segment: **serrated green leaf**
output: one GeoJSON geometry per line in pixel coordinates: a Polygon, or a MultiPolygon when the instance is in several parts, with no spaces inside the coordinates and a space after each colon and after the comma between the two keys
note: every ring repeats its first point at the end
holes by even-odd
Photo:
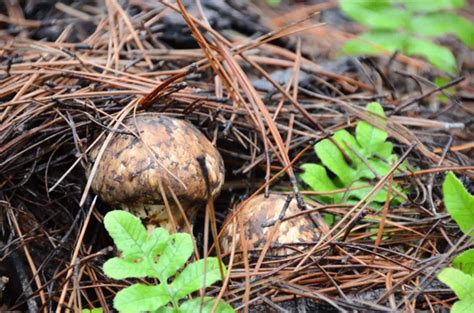
{"type": "Polygon", "coordinates": [[[342,47],[342,51],[350,55],[378,55],[386,51],[392,53],[398,50],[403,51],[406,41],[408,37],[405,34],[401,33],[385,31],[370,31],[346,42],[342,47]]]}
{"type": "Polygon", "coordinates": [[[373,158],[367,161],[371,168],[371,169],[375,171],[379,177],[380,177],[384,176],[390,172],[392,165],[382,160],[373,158]]]}
{"type": "Polygon", "coordinates": [[[452,172],[448,172],[448,173],[443,184],[443,193],[445,206],[448,212],[463,232],[467,234],[469,232],[473,235],[474,223],[474,196],[469,194],[465,188],[452,172]]]}
{"type": "MultiPolygon", "coordinates": [[[[200,312],[205,313],[210,313],[215,303],[216,299],[209,297],[202,298],[196,298],[185,302],[179,307],[180,313],[196,313],[200,312]]],[[[235,313],[235,310],[228,304],[223,301],[220,301],[217,306],[215,312],[222,313],[235,313]]]]}
{"type": "MultiPolygon", "coordinates": [[[[330,191],[338,189],[337,187],[328,176],[325,168],[318,164],[307,163],[302,165],[301,168],[305,171],[299,176],[303,181],[314,190],[319,192],[323,192],[330,191]]],[[[340,193],[336,194],[332,194],[324,196],[334,200],[334,203],[339,203],[341,199],[341,194],[340,193]]]]}
{"type": "MultiPolygon", "coordinates": [[[[199,260],[190,264],[176,277],[171,285],[172,289],[173,289],[175,298],[180,299],[199,289],[207,287],[220,280],[221,280],[221,274],[219,264],[220,262],[218,258],[208,256],[205,270],[204,271],[205,259],[199,260]]],[[[223,266],[224,276],[226,273],[225,269],[223,266]]]]}
{"type": "MultiPolygon", "coordinates": [[[[398,157],[393,153],[393,145],[386,141],[388,134],[384,131],[375,127],[364,121],[359,121],[356,127],[356,139],[347,130],[338,130],[333,136],[334,143],[327,139],[315,144],[315,150],[323,165],[309,163],[300,166],[305,172],[299,177],[315,191],[323,192],[346,188],[345,192],[317,197],[318,201],[329,199],[337,203],[343,202],[348,204],[355,203],[364,198],[373,189],[370,180],[387,175],[394,164],[398,161],[398,157]],[[337,147],[336,142],[352,161],[350,167],[346,162],[345,158],[337,147]],[[331,179],[327,172],[326,167],[335,174],[337,178],[331,179]]],[[[367,105],[367,111],[375,114],[374,118],[379,118],[382,125],[386,123],[383,107],[378,103],[374,102],[367,105]]],[[[376,207],[378,203],[385,203],[387,196],[386,187],[378,191],[372,198],[372,206],[376,207]]],[[[397,184],[393,184],[393,194],[390,201],[400,203],[405,199],[404,192],[397,184]]]]}
{"type": "Polygon", "coordinates": [[[474,275],[474,249],[470,249],[463,252],[454,258],[453,263],[453,267],[454,267],[461,270],[465,273],[467,274],[474,275]]]}
{"type": "Polygon", "coordinates": [[[334,133],[333,137],[334,139],[346,153],[350,158],[353,163],[358,164],[363,161],[358,157],[356,153],[361,154],[363,153],[363,149],[362,149],[357,141],[348,131],[343,129],[344,130],[339,130],[334,133]]]}
{"type": "MultiPolygon", "coordinates": [[[[379,148],[377,151],[374,151],[374,154],[378,156],[383,159],[387,159],[390,158],[393,152],[393,144],[390,142],[384,142],[379,148]]],[[[389,162],[392,163],[396,163],[394,162],[389,162]]]]}
{"type": "Polygon", "coordinates": [[[358,22],[374,29],[389,29],[391,30],[405,27],[410,16],[408,11],[392,6],[389,1],[381,0],[360,0],[356,1],[352,0],[340,0],[340,7],[343,12],[358,22]]]}
{"type": "Polygon", "coordinates": [[[411,22],[414,30],[420,35],[438,37],[444,34],[454,34],[464,42],[467,46],[474,47],[474,24],[470,21],[462,17],[452,13],[446,12],[437,12],[437,13],[428,15],[414,16],[411,22]]]}
{"type": "MultiPolygon", "coordinates": [[[[362,148],[362,153],[365,158],[370,157],[381,148],[388,136],[388,133],[381,129],[375,127],[365,121],[360,121],[356,127],[356,137],[357,141],[362,148]]],[[[385,116],[383,108],[378,102],[372,102],[367,105],[367,111],[371,113],[373,117],[378,119],[382,124],[386,124],[385,116]]]]}
{"type": "Polygon", "coordinates": [[[143,245],[143,249],[145,253],[151,257],[155,257],[157,255],[162,253],[166,247],[170,239],[169,233],[163,228],[154,228],[143,245]]]}
{"type": "Polygon", "coordinates": [[[107,213],[104,219],[105,227],[118,249],[121,251],[124,258],[129,259],[138,258],[144,255],[144,252],[142,246],[145,242],[147,237],[147,233],[139,218],[125,211],[118,210],[107,213]]]}
{"type": "Polygon", "coordinates": [[[451,309],[452,313],[470,312],[474,306],[474,277],[459,270],[454,268],[444,268],[438,275],[438,279],[447,285],[453,290],[460,301],[456,302],[451,309]]]}
{"type": "Polygon", "coordinates": [[[319,142],[315,145],[315,151],[317,155],[321,160],[324,165],[332,172],[338,176],[342,183],[346,186],[352,182],[354,178],[354,171],[346,162],[343,155],[336,145],[329,140],[330,139],[326,139],[319,142]]]}
{"type": "Polygon", "coordinates": [[[443,9],[460,8],[464,7],[464,0],[432,0],[428,1],[412,0],[398,0],[398,2],[403,4],[410,10],[414,12],[431,12],[438,11],[443,9]]]}
{"type": "Polygon", "coordinates": [[[427,60],[438,68],[445,71],[449,73],[455,73],[457,68],[456,61],[455,57],[449,49],[442,46],[436,44],[430,41],[419,38],[411,38],[407,43],[406,49],[406,53],[412,56],[418,55],[426,58],[427,60]]]}
{"type": "Polygon", "coordinates": [[[359,179],[364,178],[369,179],[373,179],[384,176],[390,171],[391,165],[384,161],[376,158],[372,158],[368,159],[365,159],[365,162],[358,165],[357,170],[355,173],[355,179],[359,179]]]}
{"type": "Polygon", "coordinates": [[[162,284],[154,286],[150,286],[141,284],[135,284],[118,292],[114,299],[114,308],[122,312],[134,312],[151,311],[156,310],[162,306],[166,305],[171,299],[166,287],[162,284]]]}
{"type": "MultiPolygon", "coordinates": [[[[367,186],[367,182],[357,181],[351,186],[352,190],[350,190],[347,196],[349,198],[355,198],[358,200],[360,200],[366,197],[369,192],[373,189],[373,186],[367,186]]],[[[382,189],[377,193],[373,196],[372,201],[381,203],[385,202],[387,197],[387,191],[382,189]]]]}
{"type": "Polygon", "coordinates": [[[139,219],[128,212],[122,211],[113,211],[108,213],[104,219],[105,226],[117,246],[122,252],[122,258],[114,258],[107,261],[104,265],[104,273],[108,276],[115,279],[136,278],[150,277],[155,278],[159,278],[158,274],[153,267],[154,257],[163,250],[169,240],[169,233],[163,228],[154,229],[149,236],[144,227],[139,219]]]}
{"type": "Polygon", "coordinates": [[[134,278],[143,278],[147,276],[154,277],[152,268],[142,262],[132,262],[128,261],[118,258],[113,258],[106,261],[103,267],[103,271],[108,277],[119,280],[119,279],[134,278]]]}
{"type": "MultiPolygon", "coordinates": [[[[148,234],[139,219],[124,211],[114,211],[107,214],[104,220],[107,229],[118,246],[122,251],[122,258],[117,257],[109,260],[104,264],[104,272],[109,276],[116,279],[122,279],[130,277],[139,278],[147,277],[160,279],[160,284],[153,286],[141,284],[135,284],[118,292],[114,299],[114,307],[121,312],[142,312],[177,313],[182,312],[176,307],[165,307],[167,303],[171,302],[176,306],[180,299],[201,288],[206,287],[221,279],[221,273],[219,268],[220,260],[211,257],[207,259],[206,271],[204,274],[204,260],[200,260],[187,266],[174,280],[170,285],[167,280],[184,266],[193,251],[193,244],[191,236],[186,233],[180,233],[169,235],[165,229],[157,228],[148,234]]],[[[220,308],[225,308],[226,304],[219,304],[220,308]]],[[[226,272],[225,266],[222,264],[222,271],[226,272]]]]}
{"type": "Polygon", "coordinates": [[[182,268],[193,252],[193,246],[192,239],[190,235],[186,233],[177,233],[171,235],[169,241],[167,245],[163,251],[158,261],[155,265],[155,269],[159,274],[163,281],[167,279],[176,273],[178,269],[182,268]]]}

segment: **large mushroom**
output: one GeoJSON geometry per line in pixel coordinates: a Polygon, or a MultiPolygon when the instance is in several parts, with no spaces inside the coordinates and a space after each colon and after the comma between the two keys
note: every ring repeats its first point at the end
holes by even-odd
{"type": "Polygon", "coordinates": [[[271,193],[267,198],[263,194],[254,197],[245,203],[238,210],[235,216],[230,215],[225,223],[226,226],[220,240],[222,251],[225,254],[231,253],[235,231],[235,237],[236,251],[242,250],[241,241],[241,231],[243,231],[248,250],[258,250],[264,248],[267,241],[271,238],[269,249],[266,255],[271,256],[279,256],[291,254],[305,245],[317,242],[322,232],[328,232],[328,227],[322,219],[313,214],[312,218],[298,208],[297,201],[293,198],[288,204],[286,195],[271,193]],[[278,227],[273,234],[274,227],[278,227]],[[315,220],[318,225],[315,225],[315,220]]]}
{"type": "MultiPolygon", "coordinates": [[[[125,119],[120,133],[114,134],[101,159],[93,178],[92,189],[104,201],[111,205],[125,209],[143,219],[146,225],[164,227],[170,230],[187,231],[183,211],[192,225],[198,210],[210,197],[214,197],[219,193],[224,180],[224,166],[222,158],[217,150],[205,136],[195,127],[186,121],[155,113],[143,113],[125,119]],[[170,210],[166,209],[163,194],[167,198],[170,210]],[[174,193],[183,210],[179,206],[173,198],[174,193]]],[[[92,162],[94,162],[102,145],[100,143],[91,153],[92,162]]],[[[91,167],[87,172],[87,176],[91,175],[91,167]]]]}

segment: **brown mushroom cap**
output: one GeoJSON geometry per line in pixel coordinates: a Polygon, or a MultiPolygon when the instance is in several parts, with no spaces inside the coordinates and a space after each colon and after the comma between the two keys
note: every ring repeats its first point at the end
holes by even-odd
{"type": "MultiPolygon", "coordinates": [[[[214,197],[218,194],[224,181],[224,166],[222,158],[217,150],[211,143],[198,129],[188,122],[155,113],[146,113],[127,118],[123,123],[129,128],[121,129],[125,132],[130,131],[139,136],[123,133],[114,134],[101,159],[92,182],[92,188],[104,201],[112,205],[124,207],[133,213],[153,224],[158,225],[168,222],[168,217],[164,208],[160,187],[160,180],[171,208],[174,220],[181,224],[182,215],[175,204],[169,189],[173,190],[191,221],[195,218],[197,209],[210,196],[214,197]],[[202,165],[205,165],[204,174],[202,165]]],[[[101,144],[91,152],[92,160],[96,158],[101,144]]]]}
{"type": "MultiPolygon", "coordinates": [[[[278,194],[270,194],[267,199],[263,194],[251,199],[241,208],[233,219],[225,229],[220,242],[224,254],[231,252],[234,227],[236,223],[236,251],[241,250],[240,233],[240,229],[238,219],[242,222],[245,238],[249,250],[263,248],[272,230],[273,226],[264,226],[278,220],[286,202],[287,196],[278,194]]],[[[274,235],[269,249],[266,254],[271,256],[292,254],[295,250],[288,248],[277,248],[282,245],[304,243],[308,244],[316,242],[319,238],[320,232],[308,215],[304,214],[282,222],[274,235]]],[[[286,218],[301,212],[294,198],[287,207],[284,217],[286,218]]],[[[322,219],[316,218],[322,229],[327,230],[328,227],[322,219]]],[[[301,248],[301,246],[296,245],[295,248],[301,248]]]]}

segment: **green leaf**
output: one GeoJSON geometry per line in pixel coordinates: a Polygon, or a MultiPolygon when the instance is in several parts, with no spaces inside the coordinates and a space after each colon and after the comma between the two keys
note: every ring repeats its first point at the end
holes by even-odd
{"type": "Polygon", "coordinates": [[[371,167],[377,174],[379,177],[384,176],[389,173],[389,172],[391,168],[391,164],[389,164],[383,160],[373,158],[368,160],[368,163],[371,167]]]}
{"type": "Polygon", "coordinates": [[[152,311],[157,309],[171,301],[171,297],[168,293],[166,286],[162,284],[154,286],[149,286],[141,284],[135,284],[118,292],[114,299],[114,308],[122,312],[131,312],[152,311]]]}
{"type": "Polygon", "coordinates": [[[159,274],[160,279],[165,280],[176,273],[178,269],[184,266],[186,262],[193,253],[193,246],[192,239],[190,235],[186,233],[177,233],[170,236],[170,240],[165,248],[162,253],[158,261],[155,265],[155,269],[159,274]]]}
{"type": "Polygon", "coordinates": [[[363,178],[372,179],[385,175],[390,169],[390,165],[381,160],[377,159],[369,158],[371,159],[364,158],[367,163],[363,163],[358,166],[357,171],[357,176],[356,174],[357,179],[363,178]]]}
{"type": "Polygon", "coordinates": [[[323,213],[322,216],[324,221],[327,225],[332,226],[335,224],[336,220],[334,215],[326,213],[323,213]]]}
{"type": "Polygon", "coordinates": [[[470,249],[463,252],[454,258],[453,263],[453,267],[454,267],[461,270],[465,273],[467,274],[474,275],[474,249],[470,249]]]}
{"type": "Polygon", "coordinates": [[[171,238],[168,232],[163,228],[155,228],[148,237],[142,248],[147,255],[154,257],[163,252],[171,238]]]}
{"type": "MultiPolygon", "coordinates": [[[[373,189],[373,186],[367,186],[367,182],[357,181],[351,186],[354,189],[350,191],[349,192],[347,196],[349,198],[355,198],[359,200],[365,198],[369,192],[373,189]]],[[[387,196],[387,192],[383,189],[373,196],[372,201],[378,202],[382,203],[386,201],[387,196]]]]}
{"type": "MultiPolygon", "coordinates": [[[[171,285],[174,292],[174,298],[180,299],[193,292],[203,288],[208,287],[221,279],[221,274],[219,264],[220,262],[218,258],[212,257],[207,257],[206,269],[204,269],[205,259],[199,260],[190,264],[176,277],[171,285]]],[[[224,266],[224,275],[226,274],[224,266]]]]}
{"type": "Polygon", "coordinates": [[[428,40],[424,40],[420,38],[412,38],[407,42],[406,53],[413,56],[416,55],[424,57],[431,63],[440,69],[452,74],[456,72],[457,65],[455,57],[449,49],[442,46],[436,44],[428,40]]]}
{"type": "MultiPolygon", "coordinates": [[[[179,313],[177,306],[180,299],[201,288],[207,287],[221,279],[221,273],[219,268],[220,262],[218,258],[211,257],[207,259],[206,273],[204,270],[204,260],[200,260],[187,266],[177,275],[172,283],[168,285],[168,279],[186,264],[193,251],[193,244],[191,236],[186,233],[179,233],[171,235],[163,228],[157,228],[148,233],[138,218],[124,211],[111,211],[104,218],[105,227],[122,253],[122,257],[116,257],[109,260],[103,265],[105,274],[115,279],[134,278],[157,278],[161,281],[159,285],[134,284],[118,292],[114,299],[114,308],[122,312],[138,312],[179,313]],[[170,302],[174,304],[174,308],[164,306],[170,302]]],[[[231,306],[221,302],[218,307],[224,309],[231,306]]],[[[226,269],[222,263],[222,269],[225,275],[226,269]]]]}
{"type": "Polygon", "coordinates": [[[393,32],[385,31],[369,31],[359,36],[354,39],[348,41],[342,46],[342,51],[350,55],[378,55],[385,51],[392,53],[398,50],[403,51],[407,37],[402,33],[393,32]]]}
{"type": "Polygon", "coordinates": [[[336,145],[329,140],[330,139],[326,139],[319,142],[315,145],[315,150],[317,155],[321,160],[324,165],[331,171],[338,176],[338,178],[342,181],[344,185],[348,185],[353,181],[354,175],[354,171],[346,162],[343,155],[336,145]]]}
{"type": "Polygon", "coordinates": [[[460,38],[467,46],[474,47],[474,24],[470,21],[462,17],[452,13],[446,12],[438,12],[433,14],[428,15],[414,16],[411,21],[413,29],[419,34],[426,36],[438,37],[444,34],[453,34],[460,38]]]}
{"type": "Polygon", "coordinates": [[[281,0],[266,0],[266,3],[270,6],[277,6],[281,4],[281,0]]]}
{"type": "Polygon", "coordinates": [[[471,312],[474,305],[474,277],[470,275],[465,273],[460,270],[452,268],[444,268],[438,275],[438,279],[450,287],[455,293],[459,300],[455,303],[451,309],[451,313],[471,312]]]}
{"type": "Polygon", "coordinates": [[[140,262],[132,262],[121,259],[116,257],[106,261],[103,267],[103,271],[108,277],[119,280],[119,279],[134,278],[143,278],[151,274],[150,276],[153,277],[153,272],[149,273],[151,269],[147,265],[140,262]]]}
{"type": "Polygon", "coordinates": [[[104,220],[104,224],[106,229],[117,247],[122,253],[124,258],[137,258],[143,256],[144,254],[142,247],[147,237],[147,233],[139,218],[125,211],[117,210],[106,213],[104,220]]]}
{"type": "MultiPolygon", "coordinates": [[[[319,201],[338,203],[343,202],[348,204],[355,203],[364,198],[373,188],[370,180],[384,176],[389,173],[393,165],[398,161],[398,157],[393,153],[393,145],[386,141],[388,133],[364,121],[359,121],[356,127],[356,139],[346,130],[338,130],[333,136],[334,143],[328,139],[321,141],[315,145],[315,151],[323,165],[308,163],[301,166],[304,171],[300,178],[314,190],[320,192],[326,192],[344,188],[348,191],[316,197],[319,201]],[[335,143],[346,153],[351,162],[351,166],[348,165],[342,153],[335,143]],[[326,172],[326,168],[335,174],[336,178],[332,179],[326,172]]],[[[387,123],[382,105],[373,101],[367,105],[367,111],[374,115],[374,119],[379,119],[380,124],[384,125],[387,123]]],[[[405,199],[404,192],[397,184],[393,184],[393,195],[389,201],[396,203],[400,203],[405,199]]],[[[373,195],[371,205],[377,207],[376,203],[384,203],[387,199],[386,186],[373,195]]],[[[402,164],[400,168],[406,168],[406,164],[402,164]]]]}
{"type": "MultiPolygon", "coordinates": [[[[445,88],[443,94],[439,94],[438,96],[438,100],[443,103],[446,103],[449,99],[448,95],[454,95],[456,92],[456,87],[448,87],[450,88],[445,88]]],[[[451,80],[446,77],[436,77],[434,80],[435,85],[438,87],[440,87],[445,85],[451,80]]]]}
{"type": "MultiPolygon", "coordinates": [[[[384,142],[379,148],[377,151],[374,151],[374,154],[378,156],[383,159],[389,159],[393,152],[393,144],[390,142],[384,142]]],[[[393,163],[395,163],[394,161],[393,163]]]]}
{"type": "Polygon", "coordinates": [[[383,0],[360,0],[356,1],[352,0],[340,0],[340,7],[343,12],[358,22],[374,29],[389,29],[391,30],[405,27],[410,16],[409,12],[392,6],[389,1],[383,0]]]}
{"type": "Polygon", "coordinates": [[[357,156],[355,152],[359,154],[363,154],[363,150],[357,141],[348,131],[343,129],[344,130],[339,130],[334,133],[333,137],[334,139],[346,153],[350,158],[353,163],[358,164],[363,161],[357,156]]]}
{"type": "Polygon", "coordinates": [[[115,243],[122,252],[122,258],[112,258],[105,263],[103,269],[105,274],[110,277],[116,279],[152,277],[153,278],[160,278],[153,266],[155,256],[163,251],[170,238],[168,232],[162,228],[154,229],[149,236],[144,227],[138,218],[127,212],[123,211],[113,211],[108,213],[104,219],[105,226],[115,243]]]}
{"type": "MultiPolygon", "coordinates": [[[[216,299],[209,297],[202,298],[197,298],[184,302],[180,307],[180,313],[195,313],[199,312],[206,313],[210,313],[215,303],[216,299]]],[[[228,304],[223,301],[220,301],[217,306],[215,312],[222,313],[235,313],[235,310],[228,304]]]]}
{"type": "Polygon", "coordinates": [[[355,39],[349,40],[343,45],[342,50],[346,53],[352,55],[378,55],[385,50],[392,53],[398,50],[412,56],[416,55],[424,57],[436,67],[449,73],[454,73],[456,70],[456,61],[453,55],[449,49],[438,45],[430,41],[419,38],[407,36],[403,33],[377,31],[376,33],[371,31],[363,34],[355,39]]]}
{"type": "Polygon", "coordinates": [[[452,172],[448,172],[448,173],[443,184],[443,193],[445,206],[448,212],[464,233],[472,232],[474,228],[474,196],[470,195],[463,185],[452,172]]]}
{"type": "MultiPolygon", "coordinates": [[[[300,176],[301,179],[314,190],[319,192],[323,192],[330,191],[338,189],[332,181],[328,176],[325,168],[318,164],[307,163],[302,165],[301,168],[305,171],[300,176]]],[[[329,195],[329,197],[334,199],[336,204],[341,200],[341,194],[333,194],[329,195]]]]}
{"type": "Polygon", "coordinates": [[[177,309],[172,308],[174,307],[165,306],[160,308],[159,309],[154,311],[154,313],[179,313],[181,312],[177,309]]]}
{"type": "MultiPolygon", "coordinates": [[[[356,127],[356,138],[361,147],[363,147],[362,151],[363,157],[370,157],[381,148],[388,136],[388,133],[381,129],[375,127],[365,121],[360,121],[356,127]]],[[[372,102],[367,105],[367,111],[370,112],[373,117],[378,119],[382,124],[386,124],[385,116],[383,108],[378,102],[372,102]]]]}
{"type": "Polygon", "coordinates": [[[414,12],[431,12],[438,11],[444,9],[460,8],[464,7],[464,0],[432,0],[428,1],[412,0],[399,0],[397,1],[403,4],[410,10],[414,12]]]}

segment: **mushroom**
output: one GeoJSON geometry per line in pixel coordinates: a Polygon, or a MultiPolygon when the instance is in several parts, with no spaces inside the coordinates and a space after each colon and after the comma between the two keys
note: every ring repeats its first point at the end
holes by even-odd
{"type": "Polygon", "coordinates": [[[271,256],[279,256],[291,254],[304,245],[316,242],[320,238],[321,231],[328,232],[328,226],[320,217],[313,214],[311,218],[307,213],[290,218],[292,216],[301,212],[294,198],[287,204],[287,196],[281,194],[271,193],[267,198],[263,195],[259,195],[251,199],[242,206],[238,211],[235,216],[228,217],[225,224],[226,226],[220,240],[222,250],[224,254],[230,253],[232,249],[233,237],[235,226],[236,246],[236,251],[241,250],[240,232],[243,230],[245,239],[249,250],[262,249],[269,238],[272,234],[272,228],[278,227],[272,237],[270,247],[267,251],[266,255],[271,256]],[[318,223],[317,227],[313,221],[313,219],[318,223]]]}
{"type": "MultiPolygon", "coordinates": [[[[124,119],[122,132],[114,134],[101,159],[93,178],[92,189],[101,199],[112,206],[117,206],[130,212],[141,218],[150,227],[163,227],[171,231],[187,231],[183,210],[192,225],[197,215],[197,211],[210,197],[214,198],[219,193],[224,180],[224,166],[222,158],[217,150],[211,143],[196,127],[185,121],[155,113],[143,113],[124,119]],[[170,208],[171,218],[166,210],[164,193],[170,208]],[[174,201],[173,192],[183,209],[174,201]]],[[[102,145],[98,145],[91,153],[92,160],[95,160],[102,145]]],[[[88,177],[92,174],[90,167],[86,173],[88,177]]]]}

